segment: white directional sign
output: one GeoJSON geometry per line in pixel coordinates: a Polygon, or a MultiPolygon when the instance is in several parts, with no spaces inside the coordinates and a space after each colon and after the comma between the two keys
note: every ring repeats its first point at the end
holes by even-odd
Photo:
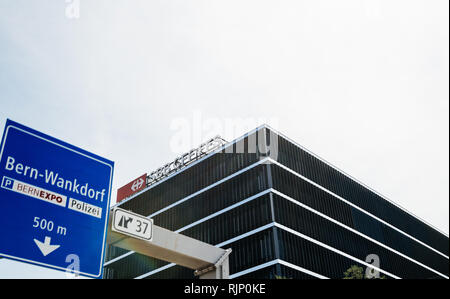
{"type": "Polygon", "coordinates": [[[115,208],[113,212],[113,221],[112,230],[120,233],[144,240],[151,241],[153,236],[152,232],[153,220],[149,219],[137,214],[119,208],[115,208]]]}

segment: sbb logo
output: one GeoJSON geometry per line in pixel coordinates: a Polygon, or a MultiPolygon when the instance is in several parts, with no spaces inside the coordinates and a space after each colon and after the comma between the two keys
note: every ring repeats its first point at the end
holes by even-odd
{"type": "Polygon", "coordinates": [[[138,190],[143,186],[144,180],[145,179],[139,178],[138,180],[134,181],[131,187],[131,190],[134,191],[138,190]]]}
{"type": "Polygon", "coordinates": [[[128,197],[129,197],[139,191],[143,190],[146,186],[147,174],[144,174],[127,184],[118,189],[117,194],[117,203],[128,197]]]}

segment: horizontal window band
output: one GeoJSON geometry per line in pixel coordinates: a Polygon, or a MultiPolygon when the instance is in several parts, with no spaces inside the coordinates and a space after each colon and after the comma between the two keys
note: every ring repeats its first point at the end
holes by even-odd
{"type": "Polygon", "coordinates": [[[293,264],[280,259],[278,260],[280,264],[302,272],[318,278],[321,279],[329,279],[329,278],[311,271],[299,266],[293,264]]]}
{"type": "Polygon", "coordinates": [[[105,267],[122,259],[135,253],[134,251],[130,251],[126,253],[110,260],[104,263],[104,267],[105,267]]]}
{"type": "Polygon", "coordinates": [[[236,172],[210,185],[186,197],[181,199],[174,203],[147,216],[147,218],[150,218],[162,213],[163,212],[168,210],[175,206],[176,206],[196,196],[217,186],[218,185],[223,183],[241,174],[258,166],[262,165],[267,162],[270,158],[265,158],[261,160],[236,172]]]}
{"type": "Polygon", "coordinates": [[[400,277],[393,274],[387,271],[369,264],[368,263],[350,255],[333,247],[323,243],[315,239],[298,232],[285,226],[278,223],[274,222],[275,227],[276,227],[283,230],[288,232],[308,241],[327,249],[347,258],[366,266],[367,267],[372,268],[393,278],[397,279],[401,279],[400,277]]]}
{"type": "Polygon", "coordinates": [[[267,189],[265,190],[260,192],[243,200],[236,203],[228,207],[218,211],[192,223],[177,230],[174,232],[181,232],[206,221],[222,214],[251,201],[255,199],[263,196],[270,193],[272,189],[267,189]]]}
{"type": "Polygon", "coordinates": [[[241,271],[230,275],[229,276],[230,279],[233,279],[246,274],[257,271],[264,268],[269,267],[278,263],[278,260],[276,259],[273,260],[259,265],[257,265],[252,267],[241,271]]]}
{"type": "Polygon", "coordinates": [[[374,219],[379,222],[386,225],[420,244],[425,247],[446,258],[449,259],[449,257],[441,252],[432,247],[425,243],[404,232],[393,225],[381,219],[360,207],[352,203],[338,195],[318,184],[298,173],[286,166],[270,158],[269,157],[269,162],[289,172],[303,180],[338,199],[350,206],[358,210],[374,219]]]}
{"type": "MultiPolygon", "coordinates": [[[[259,270],[273,265],[280,264],[309,275],[316,278],[321,279],[329,279],[329,278],[306,269],[279,259],[275,259],[275,260],[259,265],[250,268],[233,274],[228,277],[231,279],[237,278],[239,277],[259,270]]],[[[147,277],[175,266],[177,264],[171,263],[150,272],[137,277],[134,279],[143,279],[147,277]]]]}
{"type": "Polygon", "coordinates": [[[135,279],[144,279],[144,278],[155,274],[162,271],[170,268],[177,265],[178,264],[172,263],[170,263],[166,265],[151,271],[147,273],[146,273],[134,278],[135,279]]]}
{"type": "Polygon", "coordinates": [[[276,259],[269,262],[264,263],[236,273],[229,276],[230,279],[238,278],[239,277],[259,270],[265,268],[278,264],[283,265],[290,268],[303,273],[307,274],[316,278],[323,279],[329,279],[329,278],[306,269],[285,261],[280,259],[276,259]]]}
{"type": "Polygon", "coordinates": [[[368,236],[354,229],[349,227],[342,223],[322,213],[315,210],[304,204],[299,202],[292,198],[276,190],[272,190],[272,193],[277,195],[309,211],[314,213],[319,216],[342,227],[343,228],[364,238],[369,241],[390,251],[418,265],[443,277],[444,278],[448,279],[449,277],[442,273],[406,255],[368,236]]]}

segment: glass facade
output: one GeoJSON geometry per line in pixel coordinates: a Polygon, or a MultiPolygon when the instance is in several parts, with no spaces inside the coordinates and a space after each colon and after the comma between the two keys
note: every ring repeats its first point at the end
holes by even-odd
{"type": "MultiPolygon", "coordinates": [[[[344,278],[346,270],[355,265],[368,272],[373,264],[382,278],[448,278],[449,271],[448,254],[448,237],[376,193],[266,126],[262,126],[246,135],[150,187],[145,191],[120,203],[120,207],[152,218],[157,225],[223,248],[231,248],[230,263],[230,278],[262,278],[279,279],[344,278]]],[[[110,245],[107,249],[104,279],[129,278],[157,279],[178,278],[194,278],[193,270],[115,247],[110,245]]]]}

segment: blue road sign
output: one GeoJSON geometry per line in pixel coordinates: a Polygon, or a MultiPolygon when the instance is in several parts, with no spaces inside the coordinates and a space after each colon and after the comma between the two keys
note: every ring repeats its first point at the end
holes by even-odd
{"type": "Polygon", "coordinates": [[[98,278],[102,277],[105,246],[109,215],[109,208],[114,162],[108,160],[7,119],[0,150],[0,255],[5,257],[64,271],[70,271],[86,276],[98,278]]]}

